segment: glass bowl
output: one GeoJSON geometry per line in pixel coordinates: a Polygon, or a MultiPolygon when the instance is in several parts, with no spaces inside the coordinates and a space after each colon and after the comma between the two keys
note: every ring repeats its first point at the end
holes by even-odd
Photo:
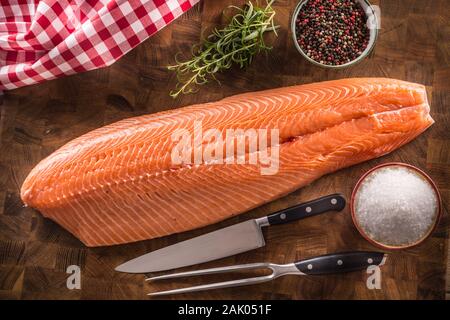
{"type": "MultiPolygon", "coordinates": [[[[297,5],[294,11],[293,15],[291,19],[291,30],[294,44],[298,52],[308,61],[313,64],[324,68],[335,69],[340,69],[348,67],[358,63],[370,54],[374,47],[378,36],[378,27],[370,28],[370,33],[369,42],[367,46],[360,56],[353,60],[347,63],[339,65],[331,65],[323,64],[310,58],[301,48],[297,41],[296,32],[296,20],[299,13],[308,0],[301,0],[297,5]]],[[[367,19],[371,20],[375,26],[379,25],[377,15],[370,3],[366,0],[358,0],[366,14],[367,19]]]]}

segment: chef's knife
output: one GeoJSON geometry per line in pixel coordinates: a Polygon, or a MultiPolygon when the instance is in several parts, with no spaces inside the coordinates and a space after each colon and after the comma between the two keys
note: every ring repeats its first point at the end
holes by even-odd
{"type": "Polygon", "coordinates": [[[345,206],[346,202],[343,196],[339,194],[331,194],[305,203],[276,212],[265,217],[250,220],[240,223],[184,241],[175,244],[149,253],[136,258],[116,267],[116,271],[131,273],[147,273],[168,270],[198,264],[230,256],[265,246],[265,243],[261,228],[267,226],[287,223],[330,211],[341,211],[345,206]]]}

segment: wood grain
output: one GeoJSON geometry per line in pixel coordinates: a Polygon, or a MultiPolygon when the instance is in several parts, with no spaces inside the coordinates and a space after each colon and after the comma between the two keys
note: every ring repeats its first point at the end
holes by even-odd
{"type": "MultiPolygon", "coordinates": [[[[201,89],[199,93],[174,100],[167,95],[175,83],[175,77],[165,69],[177,52],[189,52],[190,47],[199,41],[201,33],[218,23],[225,22],[220,12],[228,3],[242,5],[245,1],[220,1],[204,0],[182,17],[148,40],[110,67],[7,92],[0,100],[0,299],[147,299],[146,292],[199,283],[199,278],[151,285],[144,283],[144,276],[114,273],[114,267],[127,260],[155,249],[241,221],[266,214],[332,192],[343,192],[348,198],[358,177],[374,165],[390,161],[403,161],[424,169],[436,182],[442,194],[444,215],[439,227],[432,237],[420,246],[412,249],[390,253],[387,263],[382,269],[382,290],[367,290],[365,272],[335,276],[302,278],[290,276],[257,286],[170,297],[170,298],[215,299],[442,299],[450,295],[450,280],[445,285],[445,273],[449,273],[448,250],[450,155],[450,55],[449,0],[420,1],[381,0],[382,27],[375,51],[370,57],[354,67],[343,70],[325,70],[309,64],[296,52],[288,29],[290,16],[297,1],[279,0],[275,5],[277,22],[282,26],[271,53],[257,58],[248,70],[234,70],[220,76],[221,85],[213,83],[201,89]],[[127,117],[171,109],[190,104],[216,100],[236,93],[325,80],[357,76],[390,77],[423,83],[427,86],[435,125],[419,138],[390,155],[328,175],[284,198],[227,221],[198,230],[159,239],[112,247],[88,249],[70,234],[32,209],[23,207],[19,197],[19,188],[29,171],[37,162],[68,141],[95,128],[127,117]],[[66,267],[74,264],[81,267],[82,277],[81,290],[68,290],[66,286],[66,267]]],[[[374,248],[356,232],[347,207],[342,213],[319,216],[293,224],[271,228],[265,231],[267,247],[203,265],[207,267],[252,262],[269,261],[279,263],[337,251],[374,248]]],[[[222,277],[212,277],[205,281],[218,281],[222,277]]]]}

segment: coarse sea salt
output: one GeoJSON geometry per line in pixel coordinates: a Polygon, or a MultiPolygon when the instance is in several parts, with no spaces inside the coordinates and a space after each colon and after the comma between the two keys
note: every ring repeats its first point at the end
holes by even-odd
{"type": "Polygon", "coordinates": [[[355,217],[359,225],[369,237],[379,243],[390,246],[405,246],[413,244],[421,240],[430,230],[433,226],[437,216],[438,198],[432,186],[424,177],[414,170],[399,166],[391,166],[378,169],[369,174],[363,181],[355,197],[355,217]]]}

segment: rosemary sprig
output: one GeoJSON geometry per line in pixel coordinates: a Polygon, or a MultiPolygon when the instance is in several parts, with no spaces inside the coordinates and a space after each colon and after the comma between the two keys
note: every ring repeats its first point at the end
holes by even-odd
{"type": "Polygon", "coordinates": [[[212,79],[218,81],[214,75],[218,72],[222,72],[230,68],[235,64],[242,68],[247,67],[252,61],[254,56],[262,51],[267,51],[272,49],[264,43],[264,33],[272,31],[276,34],[276,29],[280,26],[275,26],[273,20],[275,13],[271,5],[275,0],[267,0],[267,4],[265,8],[255,7],[250,1],[243,9],[235,6],[229,7],[237,11],[227,26],[222,29],[215,28],[212,33],[204,41],[203,45],[193,47],[192,52],[192,59],[185,61],[178,61],[178,54],[175,58],[176,64],[168,67],[168,69],[176,72],[178,82],[175,90],[171,91],[170,95],[175,98],[180,94],[194,93],[198,90],[197,86],[207,83],[212,79]]]}

